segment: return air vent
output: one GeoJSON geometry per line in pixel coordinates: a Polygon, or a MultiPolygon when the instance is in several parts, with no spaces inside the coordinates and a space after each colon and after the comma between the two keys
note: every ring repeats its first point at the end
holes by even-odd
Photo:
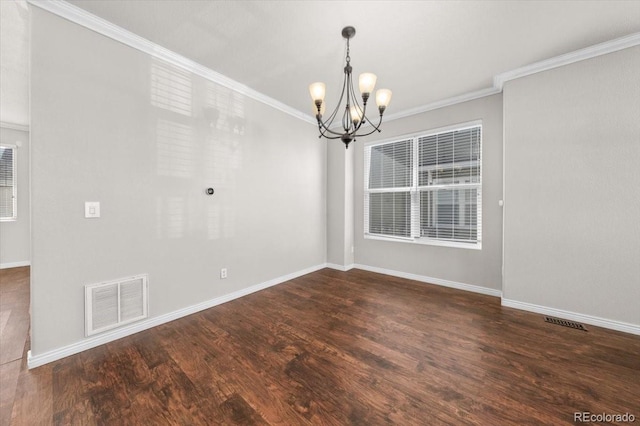
{"type": "Polygon", "coordinates": [[[583,324],[572,321],[562,319],[548,316],[545,316],[545,321],[551,323],[580,330],[584,331],[588,331],[583,324]]]}
{"type": "Polygon", "coordinates": [[[89,336],[127,324],[148,317],[148,275],[138,275],[114,281],[85,285],[85,335],[89,336]]]}

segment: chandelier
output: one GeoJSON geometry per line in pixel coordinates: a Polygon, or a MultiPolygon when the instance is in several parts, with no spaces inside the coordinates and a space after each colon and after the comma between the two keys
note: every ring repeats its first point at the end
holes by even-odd
{"type": "Polygon", "coordinates": [[[320,136],[329,139],[341,139],[346,148],[356,137],[365,136],[381,131],[382,116],[390,101],[392,93],[389,89],[379,89],[376,93],[376,102],[379,113],[379,119],[376,125],[366,116],[368,100],[375,86],[377,78],[374,73],[363,73],[359,75],[359,90],[361,94],[362,104],[360,104],[354,90],[352,79],[352,69],[350,62],[349,40],[355,36],[355,27],[349,26],[342,29],[342,35],[346,40],[346,64],[344,68],[344,77],[341,95],[335,110],[324,121],[325,104],[324,100],[326,88],[325,84],[321,82],[315,82],[308,87],[315,106],[314,110],[318,125],[320,136]],[[334,121],[341,110],[342,110],[341,126],[334,126],[334,121]],[[366,128],[359,132],[365,123],[371,124],[371,128],[366,128]],[[345,108],[341,109],[344,99],[346,101],[345,108]]]}

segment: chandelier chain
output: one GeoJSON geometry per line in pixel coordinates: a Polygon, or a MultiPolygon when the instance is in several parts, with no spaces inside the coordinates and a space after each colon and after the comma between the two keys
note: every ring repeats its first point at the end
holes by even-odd
{"type": "Polygon", "coordinates": [[[351,64],[350,63],[350,52],[349,39],[347,39],[347,44],[346,61],[347,65],[351,64]]]}

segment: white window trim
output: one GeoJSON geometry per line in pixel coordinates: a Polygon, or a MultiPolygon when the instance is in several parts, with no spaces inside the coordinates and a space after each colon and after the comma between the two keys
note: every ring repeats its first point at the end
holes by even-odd
{"type": "Polygon", "coordinates": [[[0,143],[0,147],[14,150],[12,158],[13,164],[13,177],[13,191],[12,195],[13,209],[12,208],[13,216],[11,217],[0,217],[0,222],[13,222],[17,221],[18,216],[17,207],[17,187],[18,183],[17,174],[17,167],[18,145],[2,143],[0,143]]]}
{"type": "MultiPolygon", "coordinates": [[[[363,202],[367,202],[367,194],[379,192],[406,192],[406,188],[368,188],[369,172],[366,157],[366,150],[371,147],[408,139],[415,139],[419,137],[426,137],[444,132],[465,130],[469,128],[480,126],[482,130],[480,134],[480,156],[481,160],[480,175],[480,183],[435,185],[429,186],[418,186],[418,168],[413,166],[413,180],[414,184],[410,191],[412,198],[418,195],[421,189],[446,189],[455,187],[455,189],[468,188],[480,188],[482,193],[482,186],[484,168],[482,164],[484,144],[484,133],[482,119],[465,122],[398,136],[377,141],[371,141],[364,144],[364,153],[365,157],[364,166],[364,193],[363,202]]],[[[482,250],[482,200],[477,211],[477,221],[480,226],[480,234],[476,243],[434,239],[423,237],[418,238],[373,234],[368,232],[368,221],[366,216],[363,221],[364,229],[364,238],[374,240],[409,243],[414,244],[478,250],[482,250]]],[[[419,218],[413,216],[418,212],[412,209],[412,218],[411,222],[412,230],[412,235],[418,234],[420,225],[419,218]]],[[[413,142],[414,161],[418,161],[418,143],[413,142]]],[[[363,212],[367,211],[365,206],[363,212]]]]}

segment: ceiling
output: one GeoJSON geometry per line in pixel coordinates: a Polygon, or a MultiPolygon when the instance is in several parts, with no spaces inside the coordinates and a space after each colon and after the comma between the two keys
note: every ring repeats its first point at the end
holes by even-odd
{"type": "Polygon", "coordinates": [[[372,71],[378,75],[378,86],[393,89],[393,97],[388,113],[397,113],[491,87],[494,76],[533,63],[627,35],[640,32],[640,1],[290,1],[240,1],[148,0],[126,1],[92,0],[67,0],[72,4],[307,114],[311,114],[311,102],[307,88],[314,80],[327,82],[327,103],[333,108],[340,91],[344,62],[345,44],[340,31],[346,25],[355,26],[357,33],[351,44],[351,62],[355,74],[372,71]]]}

